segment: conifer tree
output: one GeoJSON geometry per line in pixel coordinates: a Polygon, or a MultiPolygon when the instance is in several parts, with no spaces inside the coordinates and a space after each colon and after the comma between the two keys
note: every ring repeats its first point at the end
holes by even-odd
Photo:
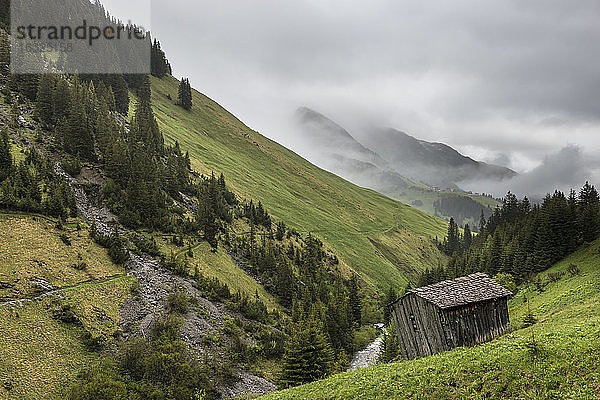
{"type": "Polygon", "coordinates": [[[483,235],[486,225],[486,221],[484,212],[482,209],[481,212],[479,223],[479,233],[483,235]]]}
{"type": "MultiPolygon", "coordinates": [[[[0,74],[4,75],[9,72],[10,56],[10,43],[9,38],[7,33],[3,31],[0,31],[0,74]]],[[[8,5],[7,8],[11,8],[8,5]]]]}
{"type": "Polygon", "coordinates": [[[4,180],[9,176],[12,169],[12,165],[13,161],[12,159],[10,142],[7,129],[4,127],[0,133],[0,181],[4,180]]]}
{"type": "Polygon", "coordinates": [[[17,129],[20,127],[20,123],[21,111],[20,112],[18,97],[14,96],[13,101],[11,108],[10,115],[10,125],[13,129],[17,129]]]}
{"type": "Polygon", "coordinates": [[[387,325],[386,331],[383,336],[383,342],[381,352],[379,358],[380,362],[388,363],[394,361],[398,356],[398,351],[399,345],[394,322],[392,321],[387,325]]]}
{"type": "Polygon", "coordinates": [[[35,117],[41,122],[44,127],[48,128],[52,126],[54,122],[53,97],[54,87],[54,80],[52,75],[45,74],[41,76],[36,99],[35,108],[35,117]]]}
{"type": "Polygon", "coordinates": [[[57,123],[67,118],[71,105],[71,92],[69,88],[68,82],[60,75],[57,79],[56,86],[53,95],[53,113],[55,122],[57,123]]]}
{"type": "Polygon", "coordinates": [[[587,181],[580,192],[579,199],[581,213],[579,220],[580,227],[582,234],[582,238],[584,242],[591,242],[598,238],[598,234],[600,233],[600,198],[598,193],[594,186],[593,186],[587,181]]]}
{"type": "Polygon", "coordinates": [[[473,237],[469,224],[465,224],[463,236],[463,240],[462,247],[463,251],[468,251],[472,243],[473,237]]]}
{"type": "Polygon", "coordinates": [[[397,300],[397,295],[393,287],[391,285],[384,299],[383,303],[383,311],[384,323],[387,327],[390,323],[391,319],[391,306],[389,306],[397,300]]]}
{"type": "Polygon", "coordinates": [[[218,238],[217,238],[219,227],[209,194],[203,191],[199,199],[199,203],[198,212],[196,217],[199,228],[203,233],[205,239],[215,251],[218,247],[218,238]]]}
{"type": "Polygon", "coordinates": [[[127,84],[122,75],[114,75],[111,86],[114,94],[115,103],[115,107],[116,111],[122,115],[126,116],[129,111],[130,102],[129,91],[127,84]]]}
{"type": "Polygon", "coordinates": [[[66,126],[67,131],[65,137],[65,149],[73,154],[78,156],[82,159],[92,160],[94,156],[94,143],[93,132],[91,131],[85,105],[86,101],[86,97],[84,93],[85,88],[78,84],[74,87],[69,116],[66,126]]]}
{"type": "Polygon", "coordinates": [[[460,252],[460,235],[459,231],[458,226],[455,222],[454,218],[451,218],[449,223],[447,241],[445,251],[447,255],[452,255],[456,252],[460,252]]]}
{"type": "Polygon", "coordinates": [[[164,53],[161,48],[160,42],[155,39],[152,45],[151,50],[151,74],[156,77],[161,78],[171,73],[171,67],[164,53]]]}
{"type": "Polygon", "coordinates": [[[191,110],[193,105],[192,102],[192,98],[191,87],[188,79],[182,78],[179,86],[178,93],[178,97],[177,104],[186,110],[191,110]]]}
{"type": "Polygon", "coordinates": [[[321,330],[313,318],[309,321],[302,322],[297,324],[287,344],[283,363],[282,382],[288,386],[294,386],[314,381],[326,377],[331,371],[331,367],[333,359],[333,352],[321,330]]]}
{"type": "Polygon", "coordinates": [[[353,274],[350,280],[349,285],[349,302],[351,310],[353,323],[357,326],[361,326],[362,320],[361,314],[362,312],[362,307],[360,301],[359,293],[358,282],[356,274],[353,274]]]}

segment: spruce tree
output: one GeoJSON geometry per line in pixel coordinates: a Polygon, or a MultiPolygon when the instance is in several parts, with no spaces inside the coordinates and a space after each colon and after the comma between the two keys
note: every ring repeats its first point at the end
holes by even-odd
{"type": "Polygon", "coordinates": [[[126,116],[129,111],[130,101],[129,92],[127,84],[122,75],[114,75],[111,86],[113,90],[115,102],[116,111],[122,115],[126,116]]]}
{"type": "Polygon", "coordinates": [[[46,74],[41,76],[35,106],[35,117],[41,122],[44,127],[48,128],[52,126],[54,122],[53,97],[54,87],[54,79],[52,75],[46,74]]]}
{"type": "Polygon", "coordinates": [[[13,161],[12,159],[10,142],[7,129],[4,127],[0,133],[0,181],[4,180],[9,176],[12,169],[12,165],[13,161]]]}
{"type": "Polygon", "coordinates": [[[53,113],[54,119],[56,123],[66,119],[68,116],[71,105],[71,93],[68,82],[60,75],[57,79],[56,86],[53,95],[53,113]]]}
{"type": "Polygon", "coordinates": [[[483,209],[482,208],[479,223],[479,232],[482,236],[483,235],[487,223],[483,209]]]}
{"type": "Polygon", "coordinates": [[[465,224],[463,236],[463,240],[462,247],[463,251],[468,251],[472,243],[473,237],[473,236],[471,232],[469,224],[465,224]]]}
{"type": "Polygon", "coordinates": [[[393,287],[391,285],[384,299],[383,310],[384,323],[387,327],[390,323],[391,319],[391,304],[395,302],[397,299],[397,295],[393,287]]]}
{"type": "Polygon", "coordinates": [[[583,242],[591,242],[598,238],[600,231],[600,198],[598,193],[594,186],[587,182],[580,191],[579,199],[580,209],[580,216],[579,221],[583,242]]]}
{"type": "Polygon", "coordinates": [[[447,241],[446,247],[445,251],[447,255],[452,255],[456,252],[460,252],[460,235],[458,226],[455,222],[454,218],[451,218],[449,223],[447,241]]]}
{"type": "Polygon", "coordinates": [[[74,87],[70,111],[66,126],[67,131],[65,137],[65,150],[83,159],[92,160],[94,155],[94,143],[93,132],[91,131],[85,105],[86,101],[86,97],[83,91],[88,89],[79,85],[74,87]]]}
{"type": "MultiPolygon", "coordinates": [[[[0,74],[4,75],[8,73],[9,69],[10,59],[10,42],[8,34],[4,31],[0,31],[0,74]]],[[[4,29],[9,30],[9,27],[4,29]]],[[[8,5],[5,7],[10,8],[8,5]]]]}
{"type": "Polygon", "coordinates": [[[178,97],[177,104],[186,110],[191,110],[193,105],[192,102],[192,98],[191,87],[188,79],[182,78],[179,86],[178,93],[178,97]]]}
{"type": "Polygon", "coordinates": [[[351,310],[353,323],[357,326],[360,326],[362,322],[361,319],[362,306],[361,306],[359,294],[358,282],[356,274],[353,274],[350,280],[349,285],[349,303],[351,310]]]}
{"type": "Polygon", "coordinates": [[[161,48],[160,42],[155,39],[152,45],[151,50],[151,74],[156,77],[161,78],[171,73],[171,67],[164,53],[161,48]]]}
{"type": "Polygon", "coordinates": [[[282,381],[286,386],[294,386],[318,380],[328,376],[331,371],[333,359],[333,352],[322,331],[315,320],[311,317],[311,321],[306,321],[298,323],[288,341],[283,362],[282,381]]]}

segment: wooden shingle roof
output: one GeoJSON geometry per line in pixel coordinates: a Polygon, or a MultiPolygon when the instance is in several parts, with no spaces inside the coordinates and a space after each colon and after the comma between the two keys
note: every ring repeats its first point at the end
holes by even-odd
{"type": "Polygon", "coordinates": [[[432,285],[411,290],[407,293],[413,293],[443,309],[446,309],[489,300],[504,298],[512,295],[512,293],[483,273],[478,273],[452,280],[440,282],[432,285]]]}

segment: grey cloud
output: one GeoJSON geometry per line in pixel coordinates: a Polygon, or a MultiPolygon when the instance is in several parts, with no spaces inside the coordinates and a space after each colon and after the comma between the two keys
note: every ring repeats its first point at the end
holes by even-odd
{"type": "Polygon", "coordinates": [[[541,164],[537,167],[512,179],[499,182],[486,181],[462,182],[461,187],[475,191],[489,193],[499,197],[510,191],[520,196],[529,196],[535,198],[540,198],[556,189],[567,192],[571,189],[576,189],[582,186],[586,181],[595,176],[600,165],[599,159],[585,154],[578,146],[568,146],[555,153],[546,156],[541,164]]]}
{"type": "Polygon", "coordinates": [[[492,153],[503,153],[512,159],[527,158],[527,165],[570,144],[578,144],[587,152],[600,151],[600,141],[596,139],[600,123],[600,4],[595,0],[534,0],[525,2],[517,0],[435,0],[424,2],[404,0],[373,0],[368,2],[343,0],[301,0],[290,2],[271,0],[232,0],[217,2],[202,0],[154,0],[153,5],[153,27],[172,61],[176,75],[190,77],[194,86],[214,98],[249,125],[270,137],[285,143],[291,134],[284,122],[299,105],[318,109],[350,129],[362,123],[392,126],[425,140],[442,141],[457,147],[481,147],[492,153]]]}

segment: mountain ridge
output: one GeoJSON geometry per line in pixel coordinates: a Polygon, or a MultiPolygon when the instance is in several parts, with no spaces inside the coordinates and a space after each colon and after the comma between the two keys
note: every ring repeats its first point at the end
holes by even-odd
{"type": "MultiPolygon", "coordinates": [[[[429,143],[395,130],[408,146],[403,153],[409,153],[411,158],[396,155],[392,145],[383,146],[387,139],[381,138],[364,141],[357,139],[346,129],[323,114],[302,106],[296,113],[295,135],[298,139],[293,149],[317,165],[342,177],[360,186],[366,187],[429,213],[448,219],[453,218],[462,225],[467,223],[477,227],[482,210],[487,218],[498,203],[486,196],[479,196],[461,192],[457,185],[453,184],[446,191],[427,183],[422,174],[411,174],[417,161],[431,158],[431,153],[437,153],[442,149],[437,165],[428,166],[432,171],[432,176],[440,176],[450,162],[441,160],[442,155],[458,164],[470,160],[472,169],[481,168],[481,164],[460,154],[449,146],[441,143],[429,143]]],[[[382,130],[372,132],[375,135],[382,130]]]]}

